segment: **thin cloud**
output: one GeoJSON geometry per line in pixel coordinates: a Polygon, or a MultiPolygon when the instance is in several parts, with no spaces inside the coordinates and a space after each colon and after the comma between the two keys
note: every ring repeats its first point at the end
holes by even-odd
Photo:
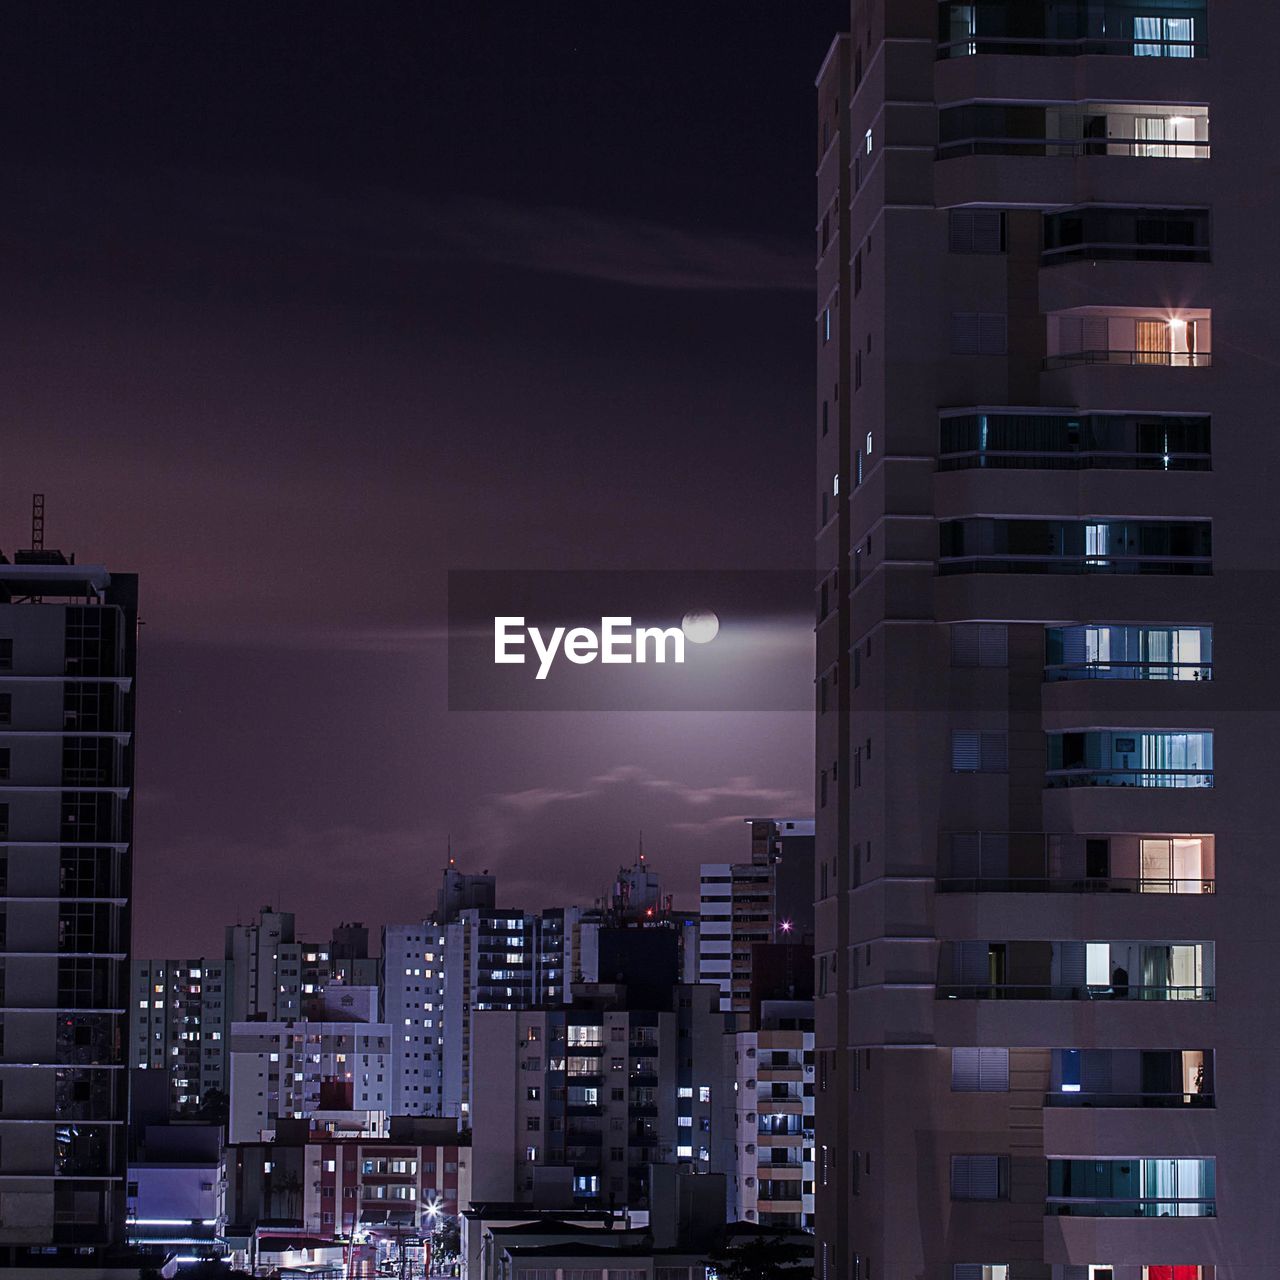
{"type": "Polygon", "coordinates": [[[564,788],[541,787],[491,794],[476,817],[471,844],[495,854],[516,851],[546,836],[538,824],[545,821],[549,810],[575,807],[581,812],[571,820],[586,827],[594,824],[589,812],[595,807],[608,814],[617,812],[625,792],[631,792],[629,807],[651,810],[652,822],[646,819],[645,830],[707,837],[740,824],[750,816],[804,817],[811,811],[812,799],[790,789],[769,786],[748,775],[735,776],[716,784],[697,786],[662,776],[635,764],[619,764],[591,777],[580,787],[564,788]]]}
{"type": "Polygon", "coordinates": [[[353,194],[336,193],[293,180],[266,178],[218,178],[183,170],[147,181],[134,178],[127,184],[98,175],[46,172],[35,185],[9,177],[11,194],[16,186],[46,229],[53,223],[79,222],[78,232],[117,235],[142,226],[171,240],[199,234],[236,244],[259,243],[274,254],[307,248],[329,254],[403,263],[474,262],[633,287],[665,290],[811,292],[813,267],[800,246],[761,237],[671,226],[621,215],[556,206],[529,206],[478,197],[433,198],[387,189],[369,189],[353,194]]]}

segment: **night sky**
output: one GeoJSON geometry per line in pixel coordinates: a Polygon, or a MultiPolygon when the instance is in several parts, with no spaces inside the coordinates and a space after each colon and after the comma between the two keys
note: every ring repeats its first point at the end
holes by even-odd
{"type": "MultiPolygon", "coordinates": [[[[848,7],[837,0],[468,3],[68,4],[44,1],[8,9],[0,75],[3,116],[0,547],[26,546],[30,493],[47,494],[46,544],[141,575],[135,955],[197,955],[221,950],[221,927],[269,902],[297,912],[303,933],[320,937],[338,920],[409,921],[431,910],[448,834],[463,868],[497,872],[500,902],[534,907],[595,897],[643,842],[679,902],[693,902],[698,862],[745,855],[744,815],[808,816],[812,809],[811,719],[805,713],[449,713],[445,702],[444,585],[449,568],[798,568],[812,561],[813,76],[848,7]]],[[[802,653],[794,680],[812,680],[802,653]]]]}

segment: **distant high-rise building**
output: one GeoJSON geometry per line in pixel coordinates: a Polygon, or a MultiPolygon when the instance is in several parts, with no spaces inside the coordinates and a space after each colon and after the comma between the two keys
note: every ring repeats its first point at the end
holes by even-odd
{"type": "Polygon", "coordinates": [[[306,1015],[306,1001],[326,983],[333,972],[329,945],[296,941],[294,914],[264,906],[256,923],[229,925],[225,929],[229,1022],[262,1017],[274,1020],[294,1020],[306,1015]]]}
{"type": "Polygon", "coordinates": [[[165,1072],[169,1078],[169,1110],[172,1115],[193,1115],[210,1093],[226,1093],[227,1006],[225,961],[196,958],[180,960],[132,961],[132,987],[129,1008],[129,1061],[131,1067],[165,1072]]]}
{"type": "Polygon", "coordinates": [[[1271,154],[1274,8],[1216,0],[852,0],[850,33],[834,42],[817,79],[817,708],[817,1274],[827,1280],[1076,1280],[1231,1280],[1280,1271],[1280,1232],[1264,1153],[1280,1077],[1276,1012],[1272,780],[1264,749],[1277,722],[1273,601],[1277,254],[1280,190],[1271,154]]]}
{"type": "Polygon", "coordinates": [[[442,877],[442,883],[438,892],[435,919],[441,923],[448,923],[459,918],[460,913],[467,910],[490,910],[495,906],[496,878],[486,870],[480,874],[465,874],[457,869],[455,860],[451,855],[442,877]]]}
{"type": "MultiPolygon", "coordinates": [[[[281,1120],[304,1120],[338,1134],[380,1136],[385,1132],[391,1097],[391,1029],[387,1024],[367,1021],[361,1016],[376,1009],[377,991],[367,990],[362,1006],[341,1017],[331,1012],[316,1020],[267,1020],[232,1023],[229,1038],[230,1142],[251,1142],[270,1138],[281,1120]]],[[[343,995],[360,991],[342,987],[343,995]]]]}
{"type": "Polygon", "coordinates": [[[136,1068],[167,1071],[170,1078],[171,1115],[192,1116],[212,1090],[225,1094],[228,1088],[228,1032],[232,1022],[252,1020],[288,1021],[316,1015],[318,995],[335,979],[358,987],[378,984],[378,961],[368,957],[368,933],[362,924],[337,926],[332,945],[296,941],[294,914],[264,907],[255,923],[225,926],[225,957],[132,961],[129,1015],[129,1063],[136,1068]],[[334,946],[342,946],[342,959],[334,959],[334,946]]]}
{"type": "Polygon", "coordinates": [[[733,1145],[732,1171],[727,1181],[729,1221],[747,1221],[763,1226],[813,1230],[815,1164],[814,1135],[814,1054],[813,1001],[808,1000],[763,1001],[752,1028],[732,1034],[735,1083],[725,1102],[734,1112],[733,1127],[723,1126],[733,1145]]]}
{"type": "Polygon", "coordinates": [[[19,552],[12,564],[0,556],[0,1265],[25,1266],[34,1247],[42,1264],[75,1252],[122,1242],[125,1213],[128,1008],[137,608],[137,578],[92,565],[76,565],[57,552],[19,552]]]}
{"type": "Polygon", "coordinates": [[[406,1116],[444,1116],[444,1017],[446,926],[425,920],[416,924],[383,926],[381,964],[382,1019],[391,1030],[392,1076],[391,1108],[394,1115],[406,1116]]]}
{"type": "Polygon", "coordinates": [[[725,1052],[725,1021],[714,989],[701,985],[667,987],[665,1007],[632,1007],[625,986],[601,984],[577,988],[568,1008],[477,1012],[472,1051],[484,1065],[473,1080],[473,1199],[530,1203],[551,1195],[584,1205],[641,1208],[649,1204],[651,1164],[678,1164],[702,1173],[719,1173],[726,1148],[713,1118],[732,1089],[725,1052]]]}
{"type": "Polygon", "coordinates": [[[620,867],[611,890],[608,908],[610,915],[621,918],[652,918],[661,913],[663,906],[660,877],[642,852],[635,864],[620,867]]]}
{"type": "Polygon", "coordinates": [[[699,981],[715,983],[721,990],[721,1008],[745,1014],[751,1007],[751,949],[758,943],[804,939],[813,935],[814,826],[812,820],[775,820],[751,819],[751,862],[702,865],[700,882],[699,981]]]}

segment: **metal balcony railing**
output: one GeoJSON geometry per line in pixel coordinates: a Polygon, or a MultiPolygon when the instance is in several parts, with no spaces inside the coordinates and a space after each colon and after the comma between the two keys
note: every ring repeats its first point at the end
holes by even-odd
{"type": "Polygon", "coordinates": [[[1047,664],[1044,669],[1046,682],[1095,679],[1102,680],[1142,680],[1203,682],[1213,679],[1212,663],[1112,661],[1087,661],[1078,663],[1047,664]]]}
{"type": "Polygon", "coordinates": [[[1056,1108],[1162,1108],[1179,1107],[1212,1108],[1216,1105],[1214,1093],[1180,1092],[1148,1092],[1130,1093],[1066,1092],[1056,1091],[1045,1094],[1045,1106],[1056,1108]]]}
{"type": "Polygon", "coordinates": [[[1215,879],[1193,878],[1188,879],[1108,876],[1104,877],[1007,875],[1001,876],[947,876],[938,877],[937,890],[944,893],[1138,893],[1162,895],[1179,894],[1203,895],[1215,893],[1215,879]]]}
{"type": "Polygon", "coordinates": [[[1150,159],[1209,159],[1211,152],[1211,143],[1191,140],[1166,139],[1098,138],[1033,138],[1005,136],[973,136],[940,142],[937,148],[938,160],[985,155],[1068,158],[1117,156],[1150,159]]]}
{"type": "Polygon", "coordinates": [[[1116,1199],[1049,1197],[1046,1203],[1046,1216],[1132,1217],[1149,1218],[1188,1217],[1216,1217],[1216,1199],[1186,1198],[1160,1198],[1116,1199]]]}
{"type": "Polygon", "coordinates": [[[1132,984],[1126,987],[1079,984],[1044,983],[991,983],[969,984],[939,983],[936,988],[938,999],[994,1000],[1085,1001],[1186,1001],[1209,1002],[1215,1000],[1214,986],[1148,985],[1132,984]]]}
{"type": "Polygon", "coordinates": [[[1048,356],[1043,363],[1043,370],[1050,371],[1080,365],[1092,365],[1099,364],[1129,366],[1146,366],[1180,368],[1201,368],[1210,367],[1212,363],[1212,352],[1198,352],[1146,351],[1111,349],[1092,349],[1075,352],[1066,352],[1048,356]]]}
{"type": "Polygon", "coordinates": [[[1049,770],[1046,774],[1046,787],[1052,789],[1080,787],[1117,787],[1171,789],[1204,789],[1214,787],[1214,770],[1179,770],[1094,768],[1049,770]]]}
{"type": "Polygon", "coordinates": [[[1043,574],[1079,575],[1085,574],[1209,576],[1214,570],[1211,556],[1105,555],[1050,555],[974,554],[970,555],[940,556],[938,563],[939,574],[945,576],[976,573],[1043,574]]]}

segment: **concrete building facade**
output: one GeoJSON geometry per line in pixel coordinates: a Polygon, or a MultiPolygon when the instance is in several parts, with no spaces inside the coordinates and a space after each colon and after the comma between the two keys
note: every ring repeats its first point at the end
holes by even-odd
{"type": "Polygon", "coordinates": [[[70,1251],[119,1244],[125,1235],[127,1056],[137,597],[137,579],[95,566],[71,564],[58,552],[28,552],[0,562],[0,1264],[23,1265],[29,1248],[70,1251]]]}
{"type": "Polygon", "coordinates": [[[1271,495],[1274,299],[1270,286],[1280,186],[1259,149],[1274,117],[1262,10],[1208,0],[978,0],[853,0],[850,33],[836,40],[818,75],[817,168],[817,833],[818,1273],[822,1280],[1069,1280],[1079,1277],[1245,1277],[1280,1268],[1280,1234],[1259,1127],[1280,1081],[1273,1005],[1271,803],[1264,751],[1280,707],[1270,646],[1271,495]]]}

